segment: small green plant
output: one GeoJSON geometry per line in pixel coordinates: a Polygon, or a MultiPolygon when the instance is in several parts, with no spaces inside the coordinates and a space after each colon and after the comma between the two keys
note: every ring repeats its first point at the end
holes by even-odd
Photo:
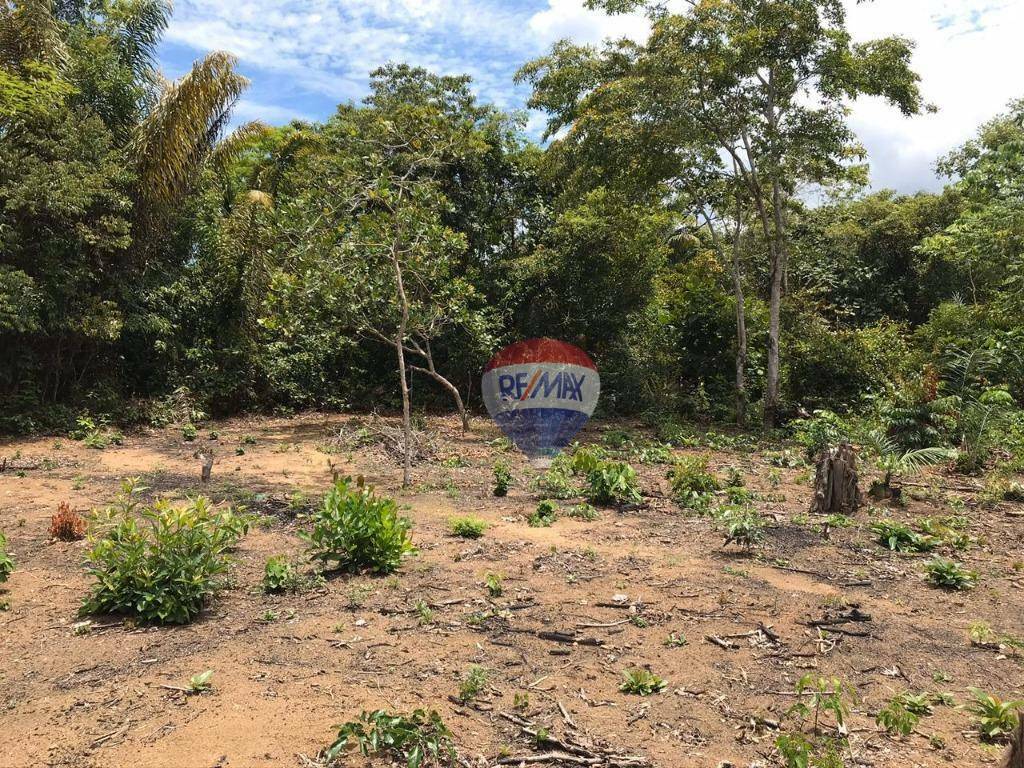
{"type": "Polygon", "coordinates": [[[145,622],[177,624],[190,622],[199,612],[208,597],[224,586],[223,578],[230,566],[229,552],[248,529],[248,521],[230,511],[217,512],[207,498],[198,497],[185,507],[173,508],[167,500],[158,500],[150,507],[143,507],[136,497],[142,489],[133,480],[125,483],[114,505],[92,519],[87,571],[96,582],[81,609],[81,614],[118,613],[135,617],[145,622]]]}
{"type": "Polygon", "coordinates": [[[598,519],[599,513],[595,507],[586,502],[582,502],[568,509],[568,516],[572,518],[587,521],[592,521],[598,519]]]}
{"type": "Polygon", "coordinates": [[[531,527],[549,527],[557,520],[558,514],[558,508],[554,501],[549,500],[545,500],[540,502],[537,508],[528,518],[528,525],[531,527]]]}
{"type": "Polygon", "coordinates": [[[290,559],[284,555],[275,555],[266,560],[262,585],[263,591],[269,593],[294,592],[299,590],[303,583],[303,579],[290,559]]]}
{"type": "Polygon", "coordinates": [[[365,570],[385,574],[396,570],[406,556],[415,551],[410,538],[411,521],[399,514],[397,504],[392,498],[376,496],[372,490],[356,485],[349,477],[338,480],[324,497],[320,508],[311,515],[312,531],[300,534],[308,544],[310,556],[323,562],[333,569],[357,572],[365,570]]]}
{"type": "Polygon", "coordinates": [[[635,470],[626,462],[602,461],[587,474],[588,482],[587,497],[590,502],[596,504],[613,504],[636,503],[642,499],[635,470]]]}
{"type": "Polygon", "coordinates": [[[414,608],[421,626],[426,626],[432,624],[434,619],[434,612],[424,600],[420,599],[416,603],[414,608]]]}
{"type": "Polygon", "coordinates": [[[977,573],[953,561],[937,557],[925,563],[925,569],[927,580],[932,584],[939,587],[959,591],[973,588],[977,582],[977,573]]]}
{"type": "Polygon", "coordinates": [[[814,745],[803,733],[787,733],[776,737],[775,746],[779,751],[786,768],[809,768],[814,745]]]}
{"type": "Polygon", "coordinates": [[[517,692],[514,694],[513,705],[514,709],[521,711],[528,709],[530,700],[528,693],[517,692]]]}
{"type": "Polygon", "coordinates": [[[488,572],[485,576],[484,582],[487,590],[490,597],[500,597],[503,592],[503,579],[500,573],[488,572]]]}
{"type": "Polygon", "coordinates": [[[246,445],[254,445],[257,443],[257,439],[253,436],[248,434],[243,436],[240,440],[241,444],[246,445]]]}
{"type": "Polygon", "coordinates": [[[964,709],[973,714],[977,717],[979,730],[983,739],[990,741],[999,741],[1012,733],[1017,724],[1019,715],[1016,711],[1024,706],[1024,700],[1003,701],[998,697],[972,687],[970,691],[974,700],[964,705],[964,709]]]}
{"type": "Polygon", "coordinates": [[[182,436],[185,442],[192,442],[198,437],[198,431],[195,425],[187,422],[182,428],[182,436]]]}
{"type": "Polygon", "coordinates": [[[668,474],[673,499],[681,505],[688,508],[699,509],[706,506],[710,498],[721,486],[719,479],[709,470],[708,465],[709,460],[707,456],[686,456],[679,459],[668,474]]]}
{"type": "Polygon", "coordinates": [[[914,729],[919,721],[919,715],[909,709],[898,695],[876,714],[876,723],[890,735],[908,736],[914,729]]]}
{"type": "Polygon", "coordinates": [[[723,547],[733,542],[748,550],[763,541],[765,537],[764,524],[760,516],[752,510],[741,507],[725,508],[718,517],[718,521],[725,533],[725,539],[723,547]]]}
{"type": "Polygon", "coordinates": [[[497,497],[505,497],[507,494],[513,479],[511,469],[507,463],[501,459],[494,461],[493,470],[494,484],[493,495],[497,497]]]}
{"type": "Polygon", "coordinates": [[[665,641],[664,640],[664,645],[668,647],[683,647],[689,644],[685,634],[681,633],[670,632],[665,641]]]}
{"type": "Polygon", "coordinates": [[[485,688],[489,677],[488,672],[484,667],[477,665],[472,665],[460,685],[458,697],[462,703],[468,703],[477,697],[485,688]]]}
{"type": "Polygon", "coordinates": [[[667,683],[660,677],[645,668],[635,668],[623,671],[623,680],[619,687],[620,692],[636,695],[645,696],[663,691],[667,687],[667,683]]]}
{"type": "Polygon", "coordinates": [[[533,487],[543,493],[546,498],[567,499],[576,497],[580,495],[580,489],[575,483],[572,476],[571,460],[564,452],[556,457],[551,466],[546,472],[535,479],[533,487]]]}
{"type": "Polygon", "coordinates": [[[889,519],[883,519],[870,524],[870,529],[877,534],[879,542],[884,546],[893,551],[906,552],[923,552],[932,550],[941,542],[937,539],[931,536],[920,534],[912,530],[908,525],[889,519]]]}
{"type": "Polygon", "coordinates": [[[192,694],[199,694],[208,691],[212,688],[211,678],[213,674],[213,670],[206,670],[206,671],[192,675],[189,681],[189,689],[192,694]]]}
{"type": "Polygon", "coordinates": [[[474,539],[480,538],[483,534],[487,527],[487,523],[483,520],[479,518],[471,516],[461,516],[449,518],[448,523],[449,529],[452,535],[463,538],[474,539]]]}
{"type": "Polygon", "coordinates": [[[324,753],[325,760],[330,764],[347,749],[355,746],[363,756],[381,755],[388,759],[405,763],[408,768],[419,768],[424,765],[451,766],[456,764],[456,754],[451,733],[437,712],[418,709],[407,715],[392,714],[382,710],[361,713],[358,719],[339,726],[337,737],[324,753]]]}
{"type": "Polygon", "coordinates": [[[15,565],[14,561],[7,552],[7,540],[4,534],[0,531],[0,583],[5,583],[8,579],[9,575],[14,571],[15,565]]]}
{"type": "Polygon", "coordinates": [[[848,708],[844,700],[846,686],[837,678],[821,678],[808,674],[801,678],[796,685],[796,694],[802,698],[789,709],[788,714],[802,719],[813,718],[813,733],[819,733],[821,713],[831,712],[835,720],[837,728],[843,728],[848,712],[848,708]]]}

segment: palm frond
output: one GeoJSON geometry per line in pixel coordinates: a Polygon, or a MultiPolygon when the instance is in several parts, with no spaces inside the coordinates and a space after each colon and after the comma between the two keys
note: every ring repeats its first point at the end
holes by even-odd
{"type": "Polygon", "coordinates": [[[216,144],[211,153],[209,160],[219,173],[223,173],[231,163],[235,160],[256,141],[266,136],[272,129],[266,124],[259,121],[253,121],[241,125],[216,144]]]}
{"type": "Polygon", "coordinates": [[[144,216],[152,216],[157,210],[174,206],[193,185],[202,163],[208,158],[230,116],[231,109],[248,85],[248,80],[235,71],[236,58],[224,52],[214,52],[194,64],[191,72],[165,90],[152,110],[140,124],[130,147],[138,178],[138,204],[144,216]]]}
{"type": "Polygon", "coordinates": [[[114,27],[114,39],[121,59],[135,74],[139,79],[154,82],[157,70],[156,63],[156,52],[163,33],[167,27],[172,13],[171,3],[166,0],[125,0],[113,5],[109,10],[106,20],[109,25],[114,27]]]}
{"type": "Polygon", "coordinates": [[[51,0],[0,0],[0,64],[13,70],[32,60],[61,69],[68,63],[68,52],[61,34],[59,23],[55,17],[51,0]]]}
{"type": "Polygon", "coordinates": [[[899,468],[901,473],[914,473],[928,466],[932,466],[956,459],[958,454],[956,450],[939,447],[927,447],[908,451],[901,455],[898,460],[899,468]]]}

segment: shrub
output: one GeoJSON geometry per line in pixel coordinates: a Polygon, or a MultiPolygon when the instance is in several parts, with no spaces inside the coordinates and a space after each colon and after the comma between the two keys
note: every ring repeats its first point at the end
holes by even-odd
{"type": "Polygon", "coordinates": [[[487,590],[490,597],[500,597],[503,592],[503,578],[501,574],[492,572],[487,572],[485,576],[484,582],[487,590]]]}
{"type": "Polygon", "coordinates": [[[220,578],[229,568],[228,552],[247,530],[247,523],[232,512],[217,512],[207,498],[199,497],[185,507],[173,508],[167,500],[158,500],[150,507],[142,507],[135,495],[143,489],[128,481],[114,505],[95,517],[92,529],[100,534],[91,536],[87,570],[96,582],[81,609],[81,614],[118,613],[133,616],[145,622],[179,624],[190,622],[199,612],[207,598],[223,586],[220,578]]]}
{"type": "Polygon", "coordinates": [[[1024,706],[1024,701],[1002,701],[999,697],[988,694],[977,688],[969,688],[975,700],[965,705],[966,710],[977,716],[980,733],[984,739],[991,741],[1003,739],[1013,731],[1017,724],[1019,715],[1014,711],[1024,706]]]}
{"type": "Polygon", "coordinates": [[[666,681],[646,669],[639,668],[623,671],[623,681],[618,689],[622,692],[636,695],[645,696],[662,691],[667,687],[666,681]]]}
{"type": "Polygon", "coordinates": [[[336,739],[325,752],[325,760],[329,763],[336,759],[344,750],[355,745],[363,756],[379,754],[393,761],[404,761],[408,768],[418,768],[423,764],[455,765],[456,756],[451,733],[437,712],[418,709],[407,715],[391,714],[383,710],[361,713],[358,720],[341,725],[336,739]]]}
{"type": "Polygon", "coordinates": [[[932,550],[939,544],[939,540],[931,536],[919,534],[905,524],[889,519],[882,519],[871,524],[870,529],[878,535],[879,542],[884,546],[893,551],[904,552],[923,552],[932,550]]]}
{"type": "Polygon", "coordinates": [[[575,497],[580,494],[580,490],[573,481],[571,461],[564,453],[557,456],[551,467],[534,481],[534,487],[542,492],[547,498],[566,499],[575,497]]]}
{"type": "Polygon", "coordinates": [[[14,571],[15,565],[14,561],[9,555],[7,551],[7,540],[4,534],[0,531],[0,583],[5,583],[8,579],[9,575],[14,571]]]}
{"type": "Polygon", "coordinates": [[[81,539],[85,536],[86,523],[78,513],[71,509],[67,502],[60,502],[58,512],[51,517],[50,530],[50,538],[62,541],[76,541],[81,539]]]}
{"type": "Polygon", "coordinates": [[[472,539],[480,538],[483,534],[487,527],[487,523],[482,519],[471,516],[462,516],[458,517],[453,517],[448,520],[449,531],[455,536],[472,539]]]}
{"type": "Polygon", "coordinates": [[[588,474],[588,486],[587,497],[591,503],[600,504],[618,504],[630,502],[639,502],[642,497],[639,489],[636,471],[627,463],[623,462],[601,461],[588,474]]]}
{"type": "Polygon", "coordinates": [[[528,517],[528,525],[531,527],[549,527],[557,520],[558,514],[558,507],[552,500],[545,500],[540,503],[535,511],[528,517]]]}
{"type": "Polygon", "coordinates": [[[795,420],[793,424],[796,429],[794,437],[803,448],[805,458],[809,461],[813,461],[824,449],[850,439],[852,430],[841,417],[829,410],[816,410],[811,418],[795,420]]]}
{"type": "Polygon", "coordinates": [[[478,665],[472,665],[461,683],[458,697],[461,702],[466,703],[477,697],[484,689],[488,680],[488,672],[485,668],[478,665]]]}
{"type": "Polygon", "coordinates": [[[587,475],[599,466],[606,456],[606,452],[598,447],[589,446],[587,447],[579,447],[573,452],[570,464],[571,471],[575,474],[587,475]]]}
{"type": "Polygon", "coordinates": [[[706,506],[712,494],[721,487],[720,480],[708,469],[708,456],[684,456],[678,460],[668,474],[671,487],[671,495],[682,506],[690,508],[698,508],[706,506]]]}
{"type": "Polygon", "coordinates": [[[718,518],[720,524],[724,530],[725,538],[723,546],[734,543],[749,549],[764,540],[764,523],[757,513],[749,509],[741,507],[725,508],[718,518]]]}
{"type": "Polygon", "coordinates": [[[500,459],[498,459],[493,466],[494,484],[493,495],[497,497],[502,497],[506,496],[512,482],[512,475],[511,470],[507,463],[500,459]]]}
{"type": "Polygon", "coordinates": [[[284,555],[276,555],[271,557],[266,561],[262,586],[263,591],[269,593],[293,592],[301,590],[304,580],[290,559],[284,555]]]}
{"type": "Polygon", "coordinates": [[[312,532],[299,534],[308,543],[310,556],[327,564],[333,569],[352,571],[369,571],[386,574],[397,569],[405,556],[415,551],[410,536],[411,521],[399,515],[397,503],[392,499],[375,495],[372,490],[354,485],[350,477],[338,480],[325,496],[319,509],[312,514],[312,532]]]}
{"type": "Polygon", "coordinates": [[[958,590],[972,589],[977,581],[977,573],[968,569],[953,561],[938,557],[924,564],[928,581],[934,585],[947,589],[958,590]]]}
{"type": "Polygon", "coordinates": [[[573,518],[588,521],[592,521],[598,519],[599,515],[598,511],[590,503],[582,502],[568,510],[568,515],[573,518]]]}

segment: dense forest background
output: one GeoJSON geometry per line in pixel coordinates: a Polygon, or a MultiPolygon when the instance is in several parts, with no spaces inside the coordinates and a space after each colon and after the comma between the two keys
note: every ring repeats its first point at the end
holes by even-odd
{"type": "MultiPolygon", "coordinates": [[[[229,54],[213,53],[175,84],[163,81],[153,59],[170,7],[154,0],[27,0],[0,3],[0,431],[65,431],[82,415],[119,422],[167,421],[182,407],[216,415],[258,410],[395,408],[401,401],[396,352],[404,360],[415,408],[450,407],[453,394],[473,405],[483,364],[503,343],[543,334],[586,348],[601,369],[603,412],[775,425],[819,411],[868,417],[900,446],[955,445],[969,468],[1024,429],[1024,101],[1010,104],[965,145],[936,162],[950,182],[939,194],[866,193],[869,169],[844,117],[850,98],[878,95],[907,115],[930,109],[910,67],[912,40],[851,41],[840,3],[827,0],[742,0],[696,3],[682,16],[650,6],[655,30],[647,43],[611,42],[597,49],[562,43],[519,73],[551,120],[544,147],[526,138],[523,117],[477,102],[470,81],[392,63],[371,74],[371,93],[362,104],[342,104],[325,124],[246,125],[226,134],[232,106],[247,86],[229,54]]],[[[643,4],[610,0],[593,4],[615,13],[643,4]]]]}

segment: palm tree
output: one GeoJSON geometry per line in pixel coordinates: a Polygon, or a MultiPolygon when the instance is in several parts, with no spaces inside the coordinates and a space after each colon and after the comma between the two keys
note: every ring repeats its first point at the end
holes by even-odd
{"type": "Polygon", "coordinates": [[[878,466],[885,473],[883,479],[872,484],[871,493],[878,498],[900,497],[901,489],[893,484],[894,479],[919,472],[926,467],[949,461],[955,460],[958,454],[957,450],[933,446],[902,451],[895,441],[877,428],[869,434],[867,443],[875,452],[878,466]]]}

